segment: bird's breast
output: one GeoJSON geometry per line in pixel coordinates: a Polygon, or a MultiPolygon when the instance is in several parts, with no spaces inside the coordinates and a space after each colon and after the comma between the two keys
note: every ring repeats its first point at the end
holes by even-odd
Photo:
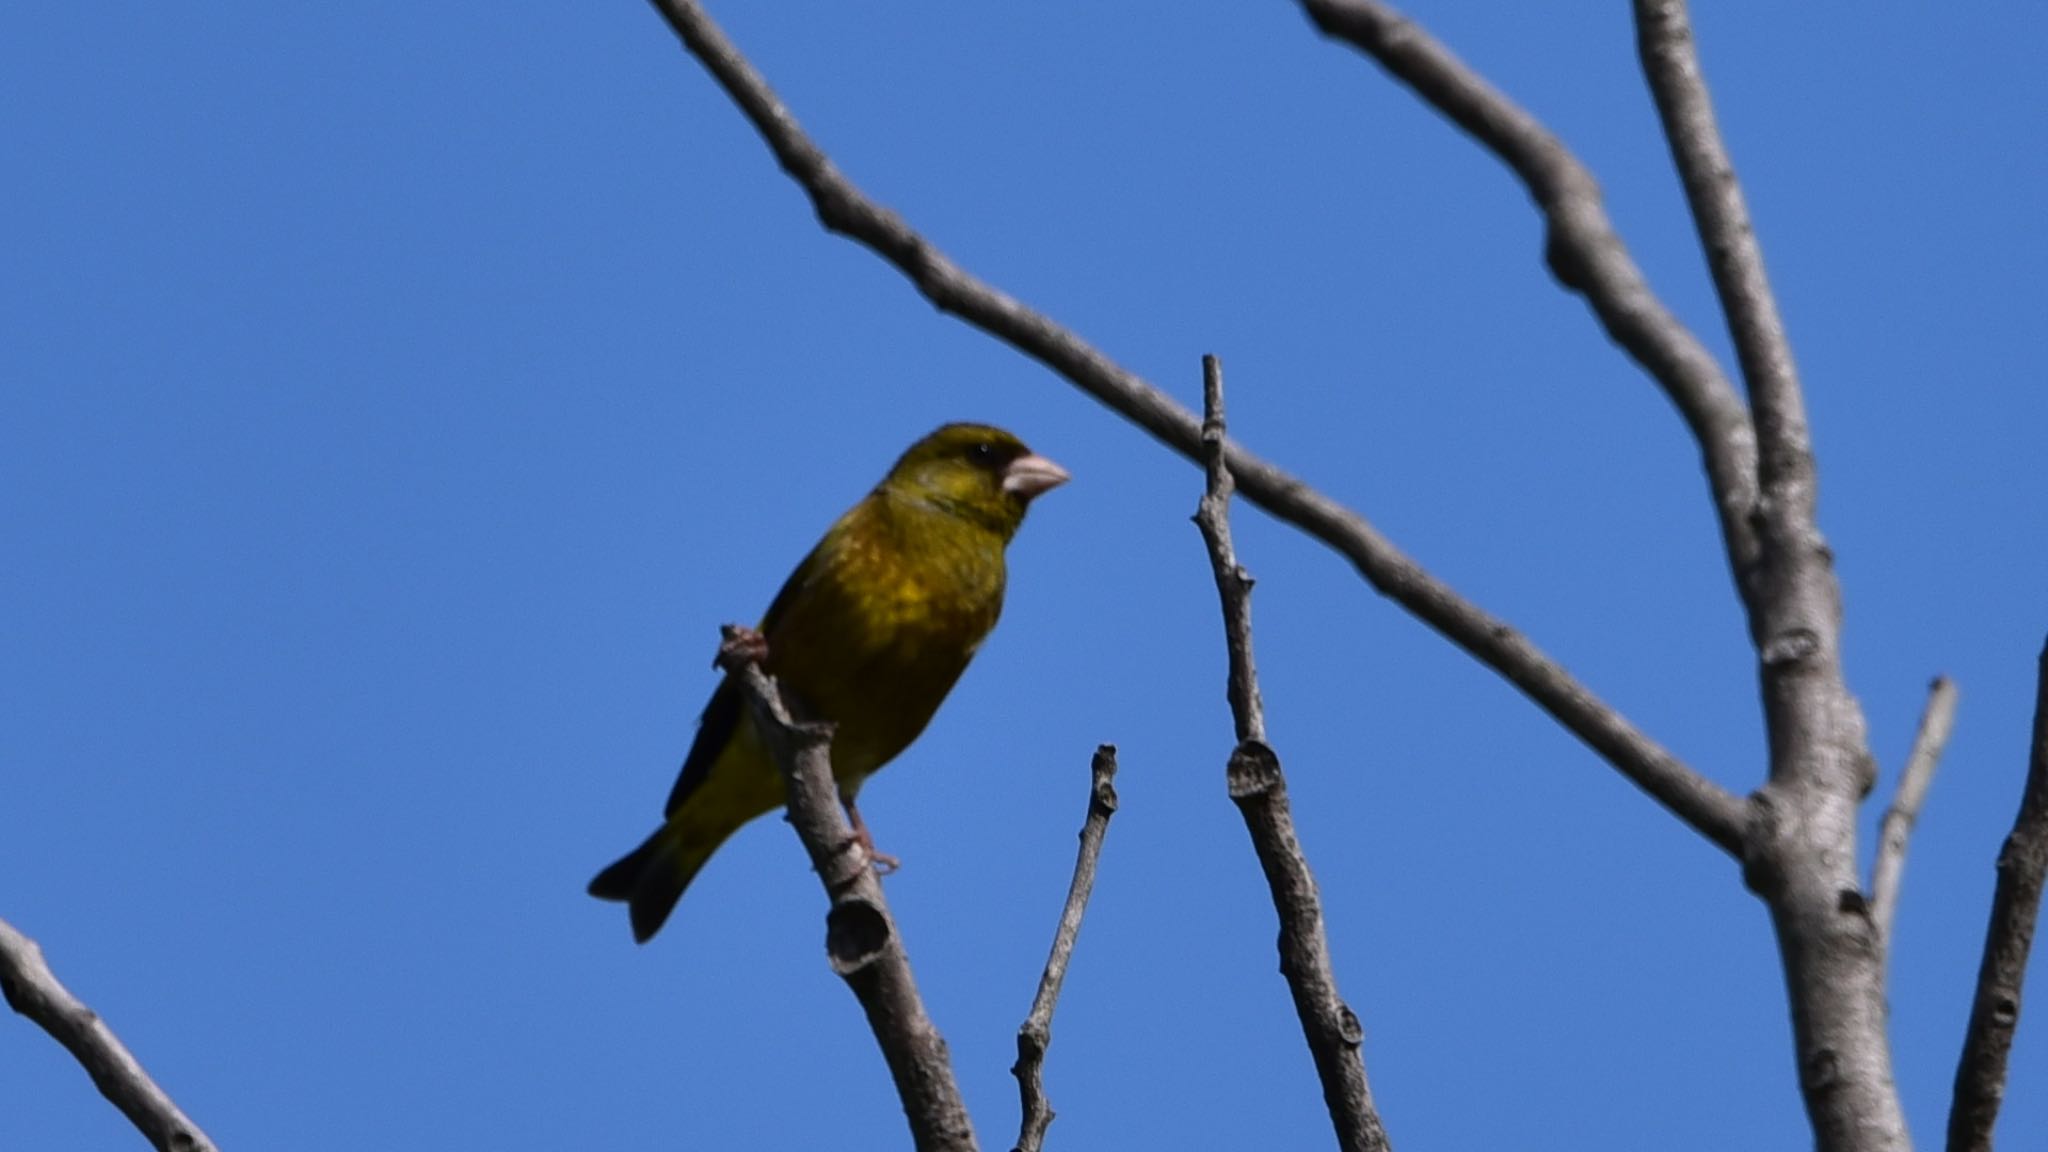
{"type": "Polygon", "coordinates": [[[997,620],[1002,606],[1004,575],[999,550],[990,564],[959,556],[902,554],[892,549],[854,549],[841,558],[769,640],[769,666],[820,718],[834,722],[833,760],[841,777],[862,777],[896,756],[923,730],[997,620]]]}

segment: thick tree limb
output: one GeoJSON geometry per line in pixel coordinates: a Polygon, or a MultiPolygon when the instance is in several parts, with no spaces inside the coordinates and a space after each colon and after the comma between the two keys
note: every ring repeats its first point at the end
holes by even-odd
{"type": "Polygon", "coordinates": [[[1116,747],[1106,744],[1099,746],[1091,761],[1090,802],[1081,832],[1076,865],[1050,953],[1029,1013],[1017,1036],[1018,1058],[1012,1070],[1019,1083],[1022,1116],[1020,1135],[1013,1152],[1039,1152],[1055,1114],[1047,1101],[1042,1078],[1044,1059],[1051,1040],[1051,1020],[1092,889],[1110,818],[1119,806],[1113,779],[1117,771],[1116,747]]]}
{"type": "Polygon", "coordinates": [[[2026,969],[2048,870],[2048,644],[2040,656],[2029,766],[2018,813],[1997,861],[1997,881],[1976,990],[1956,1077],[1948,1133],[1948,1152],[1990,1152],[1994,1125],[2005,1091],[2008,1056],[2018,1024],[2026,969]]]}
{"type": "Polygon", "coordinates": [[[827,917],[826,946],[831,965],[855,993],[888,1064],[919,1152],[974,1152],[979,1146],[952,1070],[947,1046],[923,1007],[903,945],[886,904],[873,864],[860,845],[843,811],[830,763],[831,725],[796,722],[777,687],[736,640],[744,631],[728,624],[719,664],[739,679],[754,721],[784,777],[788,815],[832,902],[827,917]]]}
{"type": "MultiPolygon", "coordinates": [[[[866,198],[807,137],[762,78],[694,0],[651,0],[667,21],[755,127],[783,167],[808,193],[824,227],[862,243],[903,272],[932,303],[1040,361],[1186,458],[1202,460],[1201,428],[1194,415],[1143,379],[1122,368],[1070,331],[964,271],[895,215],[866,198]]],[[[1347,557],[1373,587],[1505,678],[1638,786],[1728,853],[1741,856],[1745,811],[1742,801],[1696,772],[1627,721],[1516,630],[1463,599],[1379,534],[1366,520],[1295,477],[1234,444],[1226,444],[1224,456],[1245,498],[1347,557]]]]}
{"type": "Polygon", "coordinates": [[[1295,831],[1279,758],[1267,744],[1252,652],[1249,596],[1253,578],[1237,563],[1228,522],[1228,504],[1234,485],[1224,458],[1225,428],[1220,364],[1215,356],[1204,356],[1206,490],[1194,519],[1204,537],[1221,599],[1229,661],[1228,694],[1238,741],[1227,768],[1228,791],[1242,814],[1270,888],[1280,923],[1279,960],[1314,1060],[1340,1147],[1349,1152],[1386,1152],[1391,1147],[1371,1097],[1362,1058],[1363,1026],[1338,991],[1329,951],[1317,886],[1295,831]]]}
{"type": "Polygon", "coordinates": [[[1635,0],[1639,52],[1731,331],[1755,413],[1760,498],[1756,520],[1762,550],[1751,611],[1770,750],[1770,781],[1754,798],[1746,878],[1770,907],[1786,974],[1802,1090],[1820,1152],[1903,1152],[1911,1146],[1893,1075],[1884,992],[1883,944],[1855,872],[1857,807],[1876,779],[1861,708],[1847,687],[1840,657],[1840,594],[1816,514],[1816,473],[1800,385],[1734,169],[1718,130],[1683,0],[1635,0]]]}
{"type": "Polygon", "coordinates": [[[1610,337],[1651,376],[1683,416],[1700,448],[1731,568],[1746,605],[1760,552],[1751,518],[1757,500],[1756,441],[1747,409],[1713,356],[1655,294],[1607,215],[1597,181],[1571,151],[1538,120],[1490,84],[1422,28],[1378,0],[1302,0],[1303,9],[1321,32],[1357,47],[1508,165],[1528,190],[1547,221],[1546,261],[1561,285],[1583,296],[1610,337]]]}
{"type": "Polygon", "coordinates": [[[1929,697],[1893,801],[1882,822],[1872,872],[1871,911],[1881,945],[1889,949],[1908,841],[1952,729],[1958,693],[1954,683],[1946,677],[1936,677],[1930,687],[1929,697]]]}
{"type": "Polygon", "coordinates": [[[37,1024],[68,1050],[86,1070],[98,1088],[160,1152],[215,1152],[215,1145],[158,1086],[104,1021],[67,989],[48,966],[37,943],[0,920],[0,992],[15,1011],[37,1024]]]}

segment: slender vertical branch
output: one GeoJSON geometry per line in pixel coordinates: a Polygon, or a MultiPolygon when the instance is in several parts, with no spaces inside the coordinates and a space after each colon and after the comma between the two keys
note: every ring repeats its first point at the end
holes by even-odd
{"type": "Polygon", "coordinates": [[[1252,651],[1249,596],[1254,580],[1237,562],[1228,524],[1228,504],[1234,483],[1224,457],[1225,433],[1220,362],[1213,356],[1204,356],[1206,490],[1194,519],[1206,542],[1222,605],[1229,661],[1228,693],[1238,740],[1227,767],[1228,792],[1242,814],[1267,880],[1280,922],[1279,959],[1322,1085],[1325,1101],[1341,1148],[1348,1152],[1386,1152],[1391,1147],[1371,1097],[1362,1057],[1363,1026],[1339,994],[1328,947],[1318,889],[1295,831],[1280,761],[1267,743],[1252,651]]]}
{"type": "Polygon", "coordinates": [[[1994,1126],[2005,1092],[2008,1056],[2018,1024],[2026,969],[2048,871],[2048,644],[2040,656],[2029,765],[2018,813],[1997,861],[1997,880],[1979,975],[1956,1078],[1948,1131],[1948,1152],[1990,1152],[1994,1126]]]}
{"type": "Polygon", "coordinates": [[[37,943],[0,919],[0,992],[15,1011],[37,1024],[65,1047],[90,1075],[96,1086],[160,1152],[215,1152],[215,1145],[154,1081],[106,1023],[64,986],[48,965],[37,943]]]}
{"type": "Polygon", "coordinates": [[[1769,781],[1754,797],[1745,843],[1745,878],[1770,908],[1787,982],[1802,1094],[1820,1152],[1907,1152],[1910,1141],[1892,1067],[1885,996],[1883,943],[1856,869],[1858,806],[1876,780],[1864,719],[1845,679],[1840,650],[1841,602],[1832,559],[1817,522],[1817,474],[1799,380],[1738,180],[1715,119],[1684,0],[1635,0],[1639,53],[1737,351],[1752,407],[1758,446],[1757,529],[1761,550],[1750,615],[1770,752],[1769,781]]]}
{"type": "Polygon", "coordinates": [[[1221,596],[1228,661],[1227,695],[1239,740],[1265,740],[1264,716],[1253,651],[1249,595],[1254,582],[1247,570],[1237,564],[1228,516],[1228,504],[1235,491],[1235,480],[1225,460],[1226,420],[1220,359],[1206,354],[1202,360],[1204,379],[1204,415],[1202,439],[1206,489],[1195,520],[1206,541],[1213,572],[1221,596]]]}
{"type": "Polygon", "coordinates": [[[1946,677],[1936,677],[1930,687],[1929,696],[1893,801],[1880,826],[1878,847],[1872,869],[1871,912],[1881,943],[1888,951],[1909,838],[1952,729],[1958,694],[1954,683],[1946,677]]]}
{"type": "Polygon", "coordinates": [[[1100,745],[1091,760],[1091,783],[1088,809],[1080,835],[1076,865],[1054,939],[1033,1003],[1017,1037],[1018,1057],[1012,1071],[1019,1083],[1022,1116],[1020,1136],[1013,1152],[1039,1152],[1054,1114],[1045,1095],[1042,1072],[1051,1037],[1051,1020],[1095,880],[1098,863],[1111,816],[1117,811],[1118,797],[1113,783],[1118,764],[1114,745],[1100,745]]]}
{"type": "Polygon", "coordinates": [[[830,964],[855,993],[887,1062],[919,1152],[976,1152],[977,1141],[954,1075],[947,1046],[923,1006],[910,965],[869,856],[862,850],[842,809],[830,759],[831,724],[794,721],[790,707],[738,638],[747,631],[727,624],[719,664],[739,679],[754,721],[784,778],[788,815],[832,902],[827,915],[826,946],[830,964]]]}
{"type": "Polygon", "coordinates": [[[1789,341],[1769,282],[1742,188],[1722,138],[1700,66],[1686,0],[1635,0],[1639,54],[1665,129],[1665,135],[1688,197],[1751,400],[1758,439],[1760,481],[1765,501],[1792,499],[1810,509],[1812,501],[1812,453],[1802,395],[1789,341]]]}

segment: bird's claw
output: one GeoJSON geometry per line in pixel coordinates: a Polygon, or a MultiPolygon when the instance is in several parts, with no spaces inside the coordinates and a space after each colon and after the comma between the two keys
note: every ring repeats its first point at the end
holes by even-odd
{"type": "Polygon", "coordinates": [[[878,876],[888,876],[899,870],[901,866],[900,859],[890,854],[880,852],[869,846],[864,846],[870,861],[878,876]]]}
{"type": "Polygon", "coordinates": [[[843,802],[853,828],[855,843],[864,853],[878,876],[888,876],[902,867],[900,859],[877,849],[871,834],[856,805],[850,799],[843,802]]]}

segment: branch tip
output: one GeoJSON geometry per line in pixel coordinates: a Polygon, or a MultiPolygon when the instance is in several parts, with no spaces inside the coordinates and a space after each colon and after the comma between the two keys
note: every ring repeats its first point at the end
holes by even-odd
{"type": "Polygon", "coordinates": [[[1110,819],[1119,806],[1114,781],[1118,765],[1115,745],[1100,744],[1091,759],[1088,808],[1080,834],[1076,863],[1053,943],[1028,1015],[1017,1033],[1018,1058],[1011,1070],[1019,1082],[1021,1121],[1015,1152],[1039,1152],[1054,1116],[1043,1086],[1043,1062],[1050,1044],[1052,1018],[1092,891],[1110,819]]]}
{"type": "Polygon", "coordinates": [[[1959,693],[1951,680],[1939,675],[1932,680],[1928,698],[1894,799],[1882,820],[1872,872],[1870,908],[1881,946],[1889,948],[1909,839],[1951,733],[1959,693]]]}

